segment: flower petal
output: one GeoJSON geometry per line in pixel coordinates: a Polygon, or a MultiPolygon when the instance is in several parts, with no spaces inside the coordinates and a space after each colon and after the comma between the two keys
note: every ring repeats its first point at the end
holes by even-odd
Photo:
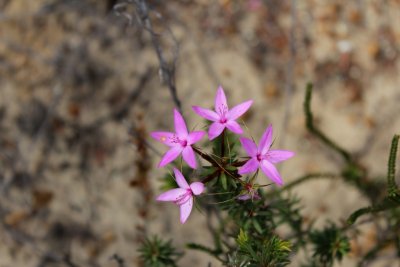
{"type": "Polygon", "coordinates": [[[183,149],[182,154],[183,158],[185,161],[191,168],[195,169],[197,168],[196,157],[195,159],[195,154],[191,146],[187,146],[183,149]]]}
{"type": "Polygon", "coordinates": [[[163,132],[159,131],[161,132],[152,132],[150,133],[151,137],[152,137],[157,140],[166,145],[170,146],[174,146],[177,144],[173,142],[173,141],[175,134],[171,132],[163,132]]]}
{"type": "Polygon", "coordinates": [[[203,131],[193,131],[188,134],[187,141],[188,143],[186,144],[190,145],[195,143],[199,141],[205,134],[205,132],[203,131]]]}
{"type": "Polygon", "coordinates": [[[280,186],[283,185],[283,182],[281,177],[278,171],[274,165],[266,160],[263,160],[260,165],[261,167],[261,169],[267,177],[280,186]]]}
{"type": "Polygon", "coordinates": [[[220,117],[217,113],[211,110],[203,108],[197,106],[193,106],[192,109],[200,116],[208,120],[213,121],[218,121],[220,117]]]}
{"type": "Polygon", "coordinates": [[[247,154],[251,157],[253,157],[257,155],[257,147],[255,143],[251,140],[247,138],[243,137],[242,137],[239,139],[241,143],[243,148],[246,150],[247,154]]]}
{"type": "Polygon", "coordinates": [[[173,147],[165,153],[162,159],[158,165],[159,169],[161,167],[163,167],[177,158],[182,151],[182,147],[178,146],[174,147],[173,147]]]}
{"type": "Polygon", "coordinates": [[[253,200],[260,200],[261,198],[259,194],[257,193],[259,192],[254,192],[254,193],[252,197],[253,200]]]}
{"type": "Polygon", "coordinates": [[[294,152],[286,150],[269,150],[267,154],[267,159],[272,163],[278,163],[282,161],[284,161],[294,156],[295,154],[294,152]]]}
{"type": "Polygon", "coordinates": [[[205,188],[203,183],[199,182],[194,182],[190,184],[190,187],[194,195],[199,195],[204,191],[204,187],[205,188]]]}
{"type": "Polygon", "coordinates": [[[215,100],[215,109],[218,114],[221,115],[225,114],[225,113],[228,109],[228,107],[226,97],[223,89],[222,86],[219,86],[217,90],[217,92],[215,100]]]}
{"type": "Polygon", "coordinates": [[[251,199],[254,200],[260,200],[261,198],[257,192],[255,191],[253,192],[251,193],[253,194],[247,193],[246,193],[237,197],[238,200],[243,200],[243,201],[251,199]]]}
{"type": "Polygon", "coordinates": [[[176,188],[165,192],[159,195],[156,200],[159,201],[176,201],[182,197],[188,191],[185,189],[180,188],[176,188]]]}
{"type": "Polygon", "coordinates": [[[175,130],[179,138],[187,139],[186,138],[188,134],[186,124],[182,116],[177,109],[174,109],[174,120],[175,130]]]}
{"type": "Polygon", "coordinates": [[[177,183],[180,188],[186,189],[190,188],[190,187],[183,175],[177,168],[173,168],[174,174],[175,174],[175,178],[177,183]]]}
{"type": "Polygon", "coordinates": [[[225,128],[225,125],[218,122],[213,122],[210,127],[208,132],[209,138],[209,140],[213,140],[215,138],[220,135],[225,128]]]}
{"type": "Polygon", "coordinates": [[[250,173],[256,171],[259,166],[259,162],[255,159],[251,158],[253,159],[248,160],[239,170],[238,173],[242,175],[243,174],[250,173]]]}
{"type": "Polygon", "coordinates": [[[238,118],[242,115],[249,109],[253,102],[253,101],[251,100],[247,101],[237,105],[228,111],[227,118],[232,120],[236,120],[238,118]]]}
{"type": "Polygon", "coordinates": [[[273,129],[271,123],[266,129],[262,136],[260,140],[259,147],[259,152],[264,155],[264,154],[268,152],[272,143],[272,141],[273,129]]]}
{"type": "Polygon", "coordinates": [[[189,216],[191,212],[193,205],[193,199],[191,196],[188,201],[180,205],[180,221],[183,225],[185,223],[189,216]]]}
{"type": "Polygon", "coordinates": [[[239,124],[235,121],[234,120],[230,120],[225,123],[227,124],[225,124],[228,129],[237,134],[243,134],[243,131],[239,124]]]}
{"type": "Polygon", "coordinates": [[[251,199],[251,196],[248,194],[243,194],[245,195],[241,195],[237,197],[238,200],[242,200],[243,201],[251,199]]]}

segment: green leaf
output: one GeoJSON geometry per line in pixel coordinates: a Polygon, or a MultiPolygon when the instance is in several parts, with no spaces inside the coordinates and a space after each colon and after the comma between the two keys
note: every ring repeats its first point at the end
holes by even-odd
{"type": "Polygon", "coordinates": [[[226,191],[228,187],[227,186],[227,178],[225,174],[226,173],[221,173],[219,179],[220,179],[220,183],[223,189],[226,191]]]}
{"type": "Polygon", "coordinates": [[[245,246],[247,243],[249,239],[249,238],[246,232],[241,229],[240,228],[239,234],[240,235],[238,235],[236,240],[240,247],[241,246],[245,246]]]}

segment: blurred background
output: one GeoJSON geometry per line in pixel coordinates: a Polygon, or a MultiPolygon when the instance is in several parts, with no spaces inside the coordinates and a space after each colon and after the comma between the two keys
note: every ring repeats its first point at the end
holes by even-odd
{"type": "MultiPolygon", "coordinates": [[[[273,123],[276,147],[296,151],[296,157],[280,165],[284,181],[289,182],[306,173],[337,171],[343,161],[305,130],[302,108],[306,82],[314,82],[315,92],[312,105],[318,126],[330,137],[354,154],[373,176],[384,177],[392,134],[400,133],[400,0],[309,0],[185,1],[39,0],[0,0],[0,266],[118,266],[117,258],[124,259],[126,266],[138,266],[136,249],[144,237],[156,234],[167,239],[174,238],[174,244],[181,250],[186,242],[208,243],[212,239],[208,236],[206,215],[195,210],[185,225],[180,225],[175,205],[155,202],[155,196],[160,193],[160,179],[166,170],[155,168],[166,148],[149,138],[149,131],[172,130],[172,109],[179,104],[189,127],[199,129],[205,124],[191,109],[192,104],[212,108],[217,85],[223,85],[231,106],[253,98],[254,104],[244,119],[248,129],[245,134],[258,140],[269,123],[273,123]]],[[[339,180],[316,180],[303,185],[292,192],[302,199],[303,213],[318,224],[343,220],[355,209],[368,203],[357,191],[339,180]]],[[[351,256],[339,266],[351,266],[352,261],[369,249],[377,238],[375,227],[365,226],[363,239],[353,238],[351,256]]],[[[190,252],[180,260],[181,266],[219,266],[211,259],[198,252],[190,252]]],[[[299,266],[295,259],[291,266],[299,266]]]]}

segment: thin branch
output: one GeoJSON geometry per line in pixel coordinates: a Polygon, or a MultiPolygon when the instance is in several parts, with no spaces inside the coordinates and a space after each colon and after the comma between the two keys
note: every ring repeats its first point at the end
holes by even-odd
{"type": "Polygon", "coordinates": [[[168,30],[172,37],[175,43],[176,47],[172,64],[170,64],[166,61],[161,45],[159,38],[159,35],[154,32],[153,29],[152,23],[149,16],[149,9],[146,0],[136,0],[134,1],[136,8],[136,10],[139,15],[140,22],[144,27],[150,34],[152,42],[153,47],[157,55],[158,60],[160,65],[160,75],[163,83],[169,87],[170,93],[175,104],[179,111],[182,113],[181,107],[181,103],[178,97],[175,82],[175,67],[178,56],[179,46],[171,30],[168,30]]]}
{"type": "Polygon", "coordinates": [[[332,179],[340,176],[338,174],[330,173],[313,173],[301,177],[289,183],[280,190],[280,192],[286,191],[307,181],[317,179],[332,179]]]}
{"type": "Polygon", "coordinates": [[[350,154],[345,150],[338,145],[329,138],[319,129],[314,126],[314,119],[313,114],[311,110],[311,104],[313,85],[309,82],[306,87],[306,94],[304,104],[304,110],[306,118],[306,126],[309,131],[317,137],[324,143],[335,151],[339,153],[345,160],[346,162],[350,163],[352,162],[352,158],[350,154]]]}
{"type": "Polygon", "coordinates": [[[193,150],[201,157],[205,160],[212,164],[215,167],[219,167],[220,165],[214,158],[209,155],[205,153],[204,153],[196,147],[194,146],[192,146],[193,150]]]}

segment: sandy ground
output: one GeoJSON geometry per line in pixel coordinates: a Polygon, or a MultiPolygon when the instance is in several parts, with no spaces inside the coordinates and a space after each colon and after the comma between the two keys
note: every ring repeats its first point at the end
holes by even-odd
{"type": "MultiPolygon", "coordinates": [[[[138,240],[145,234],[157,234],[166,238],[175,238],[176,247],[182,248],[185,242],[207,243],[210,239],[206,231],[204,215],[194,212],[186,225],[180,225],[176,206],[154,202],[164,171],[156,168],[159,156],[151,150],[137,150],[136,137],[129,134],[131,128],[145,138],[160,153],[166,149],[148,137],[148,132],[162,129],[171,130],[173,102],[168,89],[159,82],[157,58],[147,32],[112,12],[105,1],[2,0],[0,7],[0,212],[3,228],[0,232],[0,266],[64,266],[46,262],[46,257],[61,257],[67,253],[80,266],[117,266],[109,258],[115,253],[124,258],[129,266],[136,266],[138,240]],[[146,179],[146,190],[131,185],[140,179],[146,179]]],[[[211,108],[218,83],[224,85],[231,106],[251,98],[255,102],[244,121],[251,132],[245,133],[258,139],[269,123],[274,125],[277,146],[296,151],[296,157],[279,166],[286,183],[308,172],[337,171],[342,164],[341,159],[305,131],[302,108],[305,84],[311,80],[315,85],[313,108],[320,128],[330,137],[355,154],[373,176],[384,176],[391,138],[400,131],[400,27],[400,1],[333,1],[323,0],[289,1],[265,1],[259,5],[258,1],[171,1],[166,6],[155,0],[154,9],[161,13],[162,20],[153,14],[155,32],[159,32],[167,59],[171,59],[176,47],[166,26],[170,28],[179,44],[176,78],[176,84],[184,115],[190,126],[200,128],[204,122],[191,111],[192,104],[211,108]]],[[[303,199],[304,213],[322,226],[329,220],[342,221],[355,209],[368,203],[355,190],[338,180],[308,182],[294,190],[303,199]]],[[[180,262],[181,266],[205,266],[213,260],[202,254],[190,252],[180,262]]],[[[360,241],[351,257],[339,266],[347,266],[372,244],[374,235],[366,228],[370,241],[360,241]]],[[[294,260],[291,266],[298,266],[300,261],[294,260]]]]}

